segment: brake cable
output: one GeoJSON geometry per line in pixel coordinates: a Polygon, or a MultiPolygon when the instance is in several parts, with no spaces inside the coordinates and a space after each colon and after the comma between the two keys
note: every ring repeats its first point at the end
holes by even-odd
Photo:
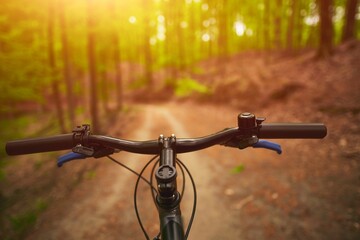
{"type": "Polygon", "coordinates": [[[146,239],[149,240],[151,240],[150,239],[144,227],[140,218],[140,217],[137,205],[137,192],[140,179],[143,179],[142,175],[146,169],[150,164],[152,162],[157,158],[160,156],[156,155],[150,160],[149,161],[143,168],[138,176],[135,186],[134,193],[134,206],[137,219],[140,226],[143,232],[146,239]]]}
{"type": "MultiPolygon", "coordinates": [[[[120,162],[112,157],[108,155],[109,156],[105,156],[115,163],[126,169],[134,174],[139,177],[139,173],[138,173],[124,164],[120,162]]],[[[157,192],[156,188],[151,184],[153,183],[149,181],[145,178],[141,176],[141,179],[144,181],[151,187],[152,191],[153,191],[157,192]]]]}
{"type": "Polygon", "coordinates": [[[176,158],[176,160],[179,164],[179,166],[181,166],[184,168],[188,175],[191,181],[193,188],[193,192],[194,198],[193,207],[190,219],[188,225],[185,235],[185,239],[187,239],[190,232],[195,215],[196,209],[197,199],[197,195],[196,186],[193,178],[189,170],[186,166],[180,159],[176,158]]]}

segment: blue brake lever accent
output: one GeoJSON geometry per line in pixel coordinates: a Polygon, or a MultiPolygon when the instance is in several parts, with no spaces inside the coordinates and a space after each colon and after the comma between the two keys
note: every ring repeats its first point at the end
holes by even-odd
{"type": "Polygon", "coordinates": [[[84,159],[89,156],[87,156],[83,154],[71,152],[68,153],[64,155],[59,157],[57,161],[57,166],[60,167],[67,162],[74,160],[80,159],[84,159]]]}
{"type": "Polygon", "coordinates": [[[252,147],[257,148],[263,148],[275,151],[279,154],[283,153],[282,152],[281,145],[280,145],[276,143],[263,140],[259,140],[259,141],[252,146],[252,147]]]}

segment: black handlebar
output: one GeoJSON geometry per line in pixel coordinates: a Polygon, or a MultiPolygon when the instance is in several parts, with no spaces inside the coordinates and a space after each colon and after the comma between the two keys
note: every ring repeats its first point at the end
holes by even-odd
{"type": "MultiPolygon", "coordinates": [[[[80,138],[75,137],[75,133],[42,138],[35,138],[11,141],[6,144],[6,151],[8,155],[17,155],[52,151],[67,150],[72,148],[79,144],[95,147],[98,146],[116,149],[141,154],[159,154],[161,147],[158,140],[142,141],[132,141],[104,136],[98,135],[85,135],[80,138]]],[[[255,128],[252,128],[250,134],[255,135],[259,138],[268,139],[288,138],[311,139],[318,139],[323,138],[327,135],[327,130],[324,124],[318,123],[301,124],[285,123],[274,123],[268,124],[264,123],[255,128]]],[[[229,128],[214,134],[198,138],[178,138],[174,147],[177,153],[182,153],[200,150],[218,144],[223,144],[233,138],[239,138],[249,136],[249,132],[248,128],[245,134],[242,128],[229,128]]]]}
{"type": "Polygon", "coordinates": [[[302,139],[317,139],[324,138],[327,133],[327,129],[325,125],[321,123],[310,123],[306,124],[296,123],[265,123],[261,126],[258,137],[261,139],[297,139],[295,138],[302,139]]]}
{"type": "Polygon", "coordinates": [[[73,134],[62,134],[64,135],[59,135],[48,137],[35,138],[25,139],[10,141],[6,143],[6,151],[8,155],[18,155],[35,153],[55,151],[72,149],[77,143],[74,141],[73,134]]]}

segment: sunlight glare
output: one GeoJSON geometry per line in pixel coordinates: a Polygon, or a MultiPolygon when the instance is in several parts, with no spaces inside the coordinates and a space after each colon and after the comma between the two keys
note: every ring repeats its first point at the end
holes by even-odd
{"type": "Polygon", "coordinates": [[[248,36],[252,36],[253,34],[253,30],[249,28],[247,28],[245,32],[246,35],[248,36]]]}
{"type": "Polygon", "coordinates": [[[150,43],[151,45],[155,45],[157,43],[157,39],[155,37],[151,37],[150,39],[150,43]]]}
{"type": "Polygon", "coordinates": [[[187,22],[185,21],[181,21],[180,26],[182,28],[187,28],[188,26],[187,22]]]}
{"type": "Polygon", "coordinates": [[[235,31],[237,36],[243,36],[245,32],[246,28],[246,26],[242,21],[238,20],[234,23],[235,31]]]}
{"type": "Polygon", "coordinates": [[[201,5],[201,7],[203,11],[207,11],[209,9],[209,5],[206,3],[205,3],[201,5]]]}
{"type": "Polygon", "coordinates": [[[331,19],[335,22],[337,22],[342,21],[342,20],[344,17],[345,13],[345,9],[342,7],[338,6],[337,8],[336,6],[335,13],[333,16],[333,19],[331,19]]]}
{"type": "Polygon", "coordinates": [[[132,24],[135,24],[137,20],[135,16],[130,16],[129,18],[129,22],[132,24]]]}
{"type": "Polygon", "coordinates": [[[309,26],[315,26],[317,25],[319,21],[319,16],[317,15],[313,15],[315,16],[306,16],[304,20],[305,24],[309,26]]]}
{"type": "Polygon", "coordinates": [[[157,39],[161,41],[164,41],[166,38],[166,34],[165,36],[166,30],[166,29],[164,25],[163,24],[159,24],[157,28],[157,39]]]}
{"type": "Polygon", "coordinates": [[[158,18],[157,18],[159,23],[164,23],[165,19],[166,18],[162,15],[159,15],[158,18]]]}
{"type": "Polygon", "coordinates": [[[203,20],[203,25],[206,29],[207,28],[210,26],[210,21],[209,20],[205,20],[204,22],[203,20]]]}
{"type": "Polygon", "coordinates": [[[206,42],[210,41],[210,35],[207,33],[206,33],[202,35],[202,39],[205,43],[206,42]]]}

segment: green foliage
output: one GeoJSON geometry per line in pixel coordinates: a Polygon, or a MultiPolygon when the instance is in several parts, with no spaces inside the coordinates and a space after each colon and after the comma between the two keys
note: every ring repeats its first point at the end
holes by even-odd
{"type": "Polygon", "coordinates": [[[48,204],[44,199],[40,198],[35,201],[35,202],[31,208],[31,209],[24,212],[10,217],[10,221],[13,229],[17,234],[20,237],[24,235],[32,226],[34,226],[37,220],[39,214],[43,212],[48,206],[48,204]]]}
{"type": "Polygon", "coordinates": [[[232,169],[231,170],[232,175],[233,174],[237,174],[243,172],[245,170],[245,166],[242,164],[237,166],[232,169]]]}
{"type": "Polygon", "coordinates": [[[96,176],[96,171],[94,170],[90,170],[86,172],[84,176],[85,179],[90,180],[95,178],[96,176]]]}
{"type": "Polygon", "coordinates": [[[6,176],[6,173],[1,167],[0,165],[0,182],[5,180],[6,176]]]}
{"type": "MultiPolygon", "coordinates": [[[[1,119],[0,122],[0,144],[1,146],[5,146],[5,142],[11,140],[9,139],[14,139],[22,137],[24,137],[24,129],[26,129],[30,122],[35,121],[35,116],[31,117],[32,116],[20,116],[15,119],[1,119]]],[[[0,149],[0,158],[2,158],[6,155],[5,152],[5,148],[3,147],[1,148],[0,149]]],[[[0,167],[4,165],[6,161],[0,161],[0,167]]]]}
{"type": "Polygon", "coordinates": [[[206,86],[200,83],[193,79],[189,78],[185,78],[183,79],[179,79],[176,81],[175,88],[175,95],[179,97],[186,97],[190,96],[195,93],[202,94],[210,94],[210,89],[206,86]]]}
{"type": "Polygon", "coordinates": [[[37,159],[34,163],[33,166],[34,170],[40,170],[41,168],[44,164],[44,163],[41,159],[37,159]]]}
{"type": "Polygon", "coordinates": [[[134,90],[142,88],[147,86],[147,82],[148,82],[146,78],[142,76],[140,77],[139,77],[134,81],[132,81],[129,85],[130,89],[133,89],[134,90]]]}

